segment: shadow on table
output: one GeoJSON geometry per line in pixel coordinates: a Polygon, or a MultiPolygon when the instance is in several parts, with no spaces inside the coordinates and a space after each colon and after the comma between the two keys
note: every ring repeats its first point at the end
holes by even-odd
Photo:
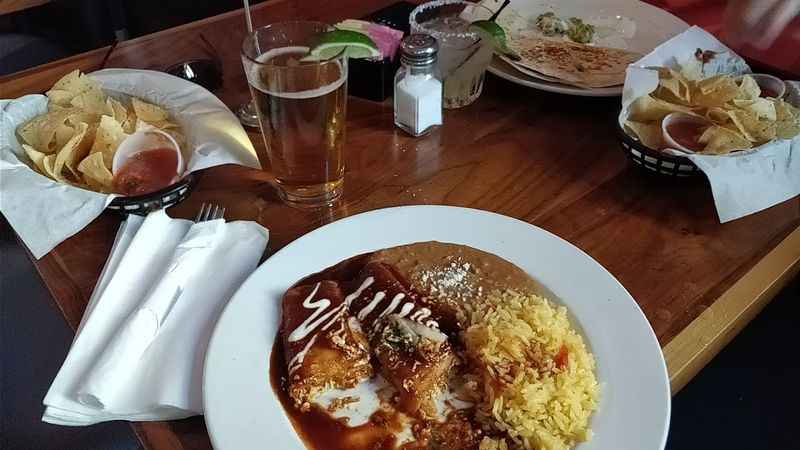
{"type": "Polygon", "coordinates": [[[126,422],[111,422],[85,427],[63,427],[40,422],[43,409],[42,400],[65,357],[73,338],[73,332],[64,320],[21,245],[17,241],[6,219],[0,214],[0,449],[6,450],[134,450],[142,447],[126,422]]]}

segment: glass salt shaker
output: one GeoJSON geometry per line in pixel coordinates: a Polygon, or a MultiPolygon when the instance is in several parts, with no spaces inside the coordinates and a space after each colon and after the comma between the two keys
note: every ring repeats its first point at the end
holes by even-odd
{"type": "Polygon", "coordinates": [[[394,94],[394,116],[396,125],[413,136],[420,136],[426,134],[435,127],[442,124],[442,82],[437,77],[435,69],[438,50],[438,45],[435,39],[427,34],[411,34],[402,40],[400,47],[401,53],[401,66],[395,75],[394,94]]]}

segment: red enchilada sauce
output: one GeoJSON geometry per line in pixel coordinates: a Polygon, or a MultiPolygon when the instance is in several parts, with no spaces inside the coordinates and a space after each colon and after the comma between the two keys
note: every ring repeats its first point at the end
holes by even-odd
{"type": "Polygon", "coordinates": [[[130,157],[114,176],[113,181],[113,191],[126,196],[137,196],[151,193],[167,187],[176,181],[177,176],[176,171],[178,162],[176,152],[170,148],[157,148],[139,152],[130,157]]]}
{"type": "Polygon", "coordinates": [[[349,427],[344,421],[335,419],[325,411],[316,406],[306,412],[302,412],[294,406],[287,393],[286,385],[288,376],[286,366],[283,347],[280,338],[276,338],[270,357],[270,379],[273,390],[302,440],[310,449],[341,450],[394,450],[396,443],[395,432],[400,431],[400,424],[380,411],[375,412],[368,423],[354,427],[349,427]]]}
{"type": "Polygon", "coordinates": [[[709,125],[696,122],[682,121],[684,122],[677,122],[667,125],[667,131],[669,134],[676,142],[684,147],[693,151],[702,151],[704,147],[698,140],[709,125]]]}

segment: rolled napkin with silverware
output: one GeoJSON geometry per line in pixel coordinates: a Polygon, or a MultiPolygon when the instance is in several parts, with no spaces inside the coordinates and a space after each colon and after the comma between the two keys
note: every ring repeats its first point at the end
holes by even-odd
{"type": "Polygon", "coordinates": [[[44,399],[46,408],[42,421],[65,425],[86,425],[111,420],[166,420],[182,418],[203,413],[201,387],[203,359],[212,328],[228,299],[256,267],[266,247],[269,232],[257,223],[244,221],[226,223],[219,208],[204,207],[196,222],[170,218],[161,210],[145,217],[131,216],[121,225],[111,253],[93,293],[66,359],[44,399]]]}

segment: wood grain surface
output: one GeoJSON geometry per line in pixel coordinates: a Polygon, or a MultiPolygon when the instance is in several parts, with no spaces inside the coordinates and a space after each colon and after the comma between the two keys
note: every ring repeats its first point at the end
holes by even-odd
{"type": "MultiPolygon", "coordinates": [[[[706,179],[678,180],[656,178],[629,165],[613,134],[619,99],[569,97],[535,91],[489,76],[482,96],[473,106],[445,113],[445,126],[429,135],[415,140],[394,127],[391,101],[377,103],[351,98],[349,102],[346,153],[347,169],[343,199],[335,207],[310,211],[293,209],[279,202],[269,172],[228,165],[207,170],[190,199],[168,211],[173,217],[194,217],[201,203],[211,201],[227,206],[226,218],[254,220],[269,228],[271,237],[267,255],[316,227],[345,216],[384,207],[415,204],[440,204],[479,208],[515,217],[545,229],[575,244],[605,266],[632,293],[653,327],[665,351],[675,392],[690,378],[797,272],[800,246],[800,200],[796,198],[731,223],[719,224],[706,179]]],[[[224,87],[217,93],[232,109],[249,98],[238,54],[244,28],[241,10],[120,44],[110,57],[108,67],[160,68],[190,57],[203,56],[199,35],[203,34],[224,58],[224,87]]],[[[107,212],[35,264],[70,325],[77,325],[109,251],[121,217],[107,212]]],[[[359,17],[393,2],[344,0],[308,2],[277,0],[255,7],[256,25],[296,17],[333,21],[346,17],[359,17]]],[[[134,424],[137,434],[148,449],[198,449],[211,448],[201,417],[181,421],[134,424]]],[[[0,80],[3,98],[44,91],[63,74],[76,66],[88,71],[96,69],[107,49],[101,49],[0,80]]],[[[265,145],[257,131],[249,135],[256,147],[265,145]]]]}

